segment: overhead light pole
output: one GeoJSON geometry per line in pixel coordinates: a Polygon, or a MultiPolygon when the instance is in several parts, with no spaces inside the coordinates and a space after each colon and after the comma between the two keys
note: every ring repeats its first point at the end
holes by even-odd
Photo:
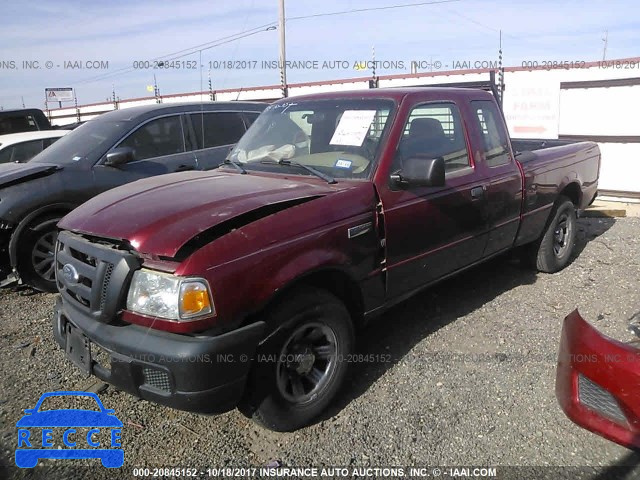
{"type": "Polygon", "coordinates": [[[280,52],[279,56],[280,72],[280,77],[282,93],[283,97],[288,97],[288,91],[286,75],[286,65],[285,20],[285,5],[284,0],[279,0],[279,20],[280,42],[280,52]]]}

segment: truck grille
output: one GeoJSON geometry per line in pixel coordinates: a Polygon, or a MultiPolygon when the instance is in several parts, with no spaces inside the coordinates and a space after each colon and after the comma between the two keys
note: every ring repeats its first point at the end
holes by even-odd
{"type": "Polygon", "coordinates": [[[59,234],[56,249],[56,279],[58,288],[64,300],[72,305],[102,322],[110,322],[115,318],[116,314],[123,306],[123,301],[130,278],[134,270],[140,267],[140,262],[136,256],[124,250],[118,249],[116,245],[93,242],[79,235],[64,231],[59,234]]]}

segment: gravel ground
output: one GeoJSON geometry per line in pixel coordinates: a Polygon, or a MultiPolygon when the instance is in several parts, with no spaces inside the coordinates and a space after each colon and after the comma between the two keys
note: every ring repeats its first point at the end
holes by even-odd
{"type": "MultiPolygon", "coordinates": [[[[82,470],[80,461],[42,461],[36,472],[46,472],[46,478],[130,478],[132,466],[263,466],[275,461],[287,466],[436,466],[482,465],[501,468],[507,466],[583,466],[638,465],[640,457],[572,424],[559,409],[554,394],[555,365],[562,318],[576,308],[599,329],[621,340],[632,339],[625,327],[634,315],[640,316],[640,218],[579,220],[578,256],[565,270],[555,275],[535,274],[507,258],[499,258],[431,289],[389,311],[370,325],[360,338],[360,352],[378,354],[385,361],[355,365],[352,380],[326,416],[310,427],[285,435],[261,429],[235,411],[215,418],[169,410],[109,388],[99,395],[107,408],[113,408],[124,424],[122,442],[125,453],[125,468],[115,471],[102,468],[98,460],[84,461],[92,470],[82,470]]],[[[95,383],[70,365],[51,337],[49,318],[55,296],[4,290],[0,292],[0,358],[3,364],[0,394],[0,449],[3,461],[12,466],[16,440],[15,424],[24,409],[32,407],[43,392],[54,390],[85,390],[95,383]]],[[[558,470],[554,475],[575,477],[586,470],[558,470]]],[[[33,478],[32,471],[9,470],[11,476],[33,478]]],[[[540,477],[529,470],[518,470],[518,478],[540,477]]]]}

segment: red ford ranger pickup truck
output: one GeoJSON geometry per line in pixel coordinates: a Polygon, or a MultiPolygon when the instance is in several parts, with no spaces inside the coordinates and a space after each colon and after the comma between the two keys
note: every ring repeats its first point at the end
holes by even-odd
{"type": "Polygon", "coordinates": [[[220,413],[236,407],[271,430],[292,430],[308,423],[326,407],[344,383],[358,328],[367,320],[427,286],[513,248],[526,247],[539,271],[552,272],[563,268],[570,260],[576,232],[576,214],[595,198],[601,156],[597,144],[584,142],[517,154],[509,138],[501,110],[490,92],[461,88],[396,88],[319,94],[279,100],[264,111],[215,172],[186,172],[138,181],[96,196],[61,220],[55,259],[59,295],[53,320],[56,339],[71,360],[84,371],[142,398],[178,409],[204,413],[220,413]]]}

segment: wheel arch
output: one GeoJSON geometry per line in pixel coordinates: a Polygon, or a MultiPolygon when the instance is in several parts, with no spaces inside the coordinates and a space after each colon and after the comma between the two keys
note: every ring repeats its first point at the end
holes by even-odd
{"type": "Polygon", "coordinates": [[[361,327],[364,322],[364,302],[361,289],[357,281],[347,271],[337,266],[330,266],[311,271],[297,277],[278,290],[272,298],[257,312],[249,317],[244,323],[250,323],[258,317],[264,317],[265,312],[269,312],[286,299],[289,293],[299,288],[312,287],[327,291],[343,302],[349,313],[356,328],[361,327]]]}
{"type": "Polygon", "coordinates": [[[19,223],[12,233],[8,248],[11,267],[16,268],[18,261],[17,255],[19,240],[26,229],[32,224],[40,218],[51,215],[58,214],[62,217],[74,209],[77,205],[66,203],[57,203],[38,208],[27,215],[19,223]]]}
{"type": "Polygon", "coordinates": [[[558,199],[563,196],[569,198],[577,209],[580,204],[582,195],[582,191],[578,182],[577,181],[573,181],[565,185],[561,190],[558,195],[558,199]]]}

